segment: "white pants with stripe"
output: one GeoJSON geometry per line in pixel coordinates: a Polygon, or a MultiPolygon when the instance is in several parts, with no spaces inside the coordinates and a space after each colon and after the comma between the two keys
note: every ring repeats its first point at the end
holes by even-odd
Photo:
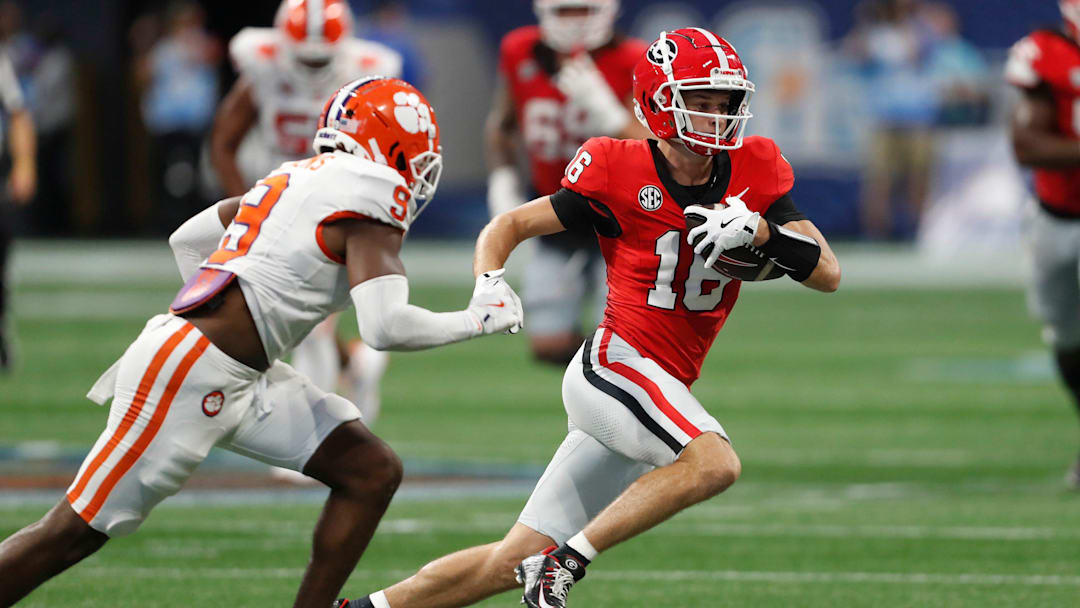
{"type": "Polygon", "coordinates": [[[341,423],[359,418],[359,411],[347,400],[317,388],[308,379],[280,361],[263,374],[225,355],[186,320],[168,314],[153,317],[117,364],[108,424],[81,466],[66,495],[74,510],[93,528],[113,537],[134,532],[155,505],[178,491],[215,445],[274,465],[300,471],[324,439],[341,423]]]}
{"type": "Polygon", "coordinates": [[[556,452],[519,517],[519,522],[561,543],[573,536],[636,479],[654,468],[673,463],[687,444],[703,432],[714,432],[727,439],[727,435],[720,423],[706,411],[683,383],[663,370],[656,362],[642,355],[610,330],[601,327],[581,348],[566,370],[562,386],[564,404],[569,420],[567,436],[556,452]]]}

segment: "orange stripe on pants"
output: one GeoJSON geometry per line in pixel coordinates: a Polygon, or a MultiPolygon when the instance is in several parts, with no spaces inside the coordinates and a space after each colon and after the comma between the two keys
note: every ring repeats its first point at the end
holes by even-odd
{"type": "Polygon", "coordinates": [[[191,368],[197,360],[210,345],[210,341],[201,335],[196,343],[183,358],[170,379],[149,423],[137,439],[135,443],[110,472],[85,509],[78,514],[89,523],[98,512],[112,490],[118,482],[131,468],[154,438],[163,423],[174,398],[191,368]]]}
{"type": "Polygon", "coordinates": [[[156,353],[141,380],[134,398],[117,429],[107,443],[90,464],[76,485],[67,495],[69,501],[73,504],[77,501],[96,472],[124,438],[138,417],[162,367],[178,345],[195,326],[187,323],[169,337],[156,353]]]}

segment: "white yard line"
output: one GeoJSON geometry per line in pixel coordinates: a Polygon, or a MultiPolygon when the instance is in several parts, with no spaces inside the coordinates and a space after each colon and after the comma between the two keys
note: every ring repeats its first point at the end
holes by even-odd
{"type": "MultiPolygon", "coordinates": [[[[1052,586],[1080,587],[1080,576],[1064,575],[1031,575],[976,573],[955,573],[951,574],[886,572],[817,572],[713,570],[630,570],[608,571],[598,569],[589,576],[593,580],[640,582],[711,581],[755,582],[786,584],[832,584],[836,583],[871,584],[1045,587],[1052,586]]],[[[126,578],[153,579],[231,579],[242,580],[299,578],[304,572],[299,568],[268,568],[124,567],[113,566],[108,568],[98,567],[77,567],[64,576],[92,579],[103,577],[115,578],[120,572],[126,578]]],[[[403,578],[415,572],[406,570],[372,570],[364,568],[364,575],[391,578],[403,578]]]]}
{"type": "Polygon", "coordinates": [[[746,581],[799,584],[808,583],[878,583],[916,585],[959,585],[1072,586],[1080,587],[1080,576],[1062,575],[1030,575],[971,573],[939,574],[935,573],[865,572],[799,572],[682,570],[668,571],[649,570],[645,571],[597,571],[592,578],[604,580],[650,580],[667,582],[678,581],[746,581]]]}
{"type": "Polygon", "coordinates": [[[910,539],[1025,541],[1057,540],[1064,541],[1080,540],[1080,530],[1037,527],[971,527],[967,526],[861,525],[852,526],[846,525],[756,524],[743,523],[721,524],[682,522],[676,521],[657,529],[656,533],[696,536],[739,537],[784,537],[910,539]]]}

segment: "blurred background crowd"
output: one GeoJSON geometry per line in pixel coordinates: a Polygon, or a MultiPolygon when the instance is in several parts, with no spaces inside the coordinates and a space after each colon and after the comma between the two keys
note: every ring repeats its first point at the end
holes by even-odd
{"type": "MultiPolygon", "coordinates": [[[[748,133],[774,137],[797,171],[794,198],[830,239],[917,240],[929,250],[947,253],[959,247],[987,247],[1016,239],[1014,218],[1025,196],[1022,178],[1011,158],[1003,126],[1014,95],[999,76],[1008,47],[1032,29],[1060,21],[1056,1],[1024,3],[1007,0],[832,0],[656,2],[625,0],[618,23],[624,32],[651,41],[659,31],[691,24],[713,28],[737,46],[757,86],[748,133]],[[979,242],[965,240],[965,228],[977,223],[979,242]]],[[[218,103],[236,77],[225,50],[230,38],[245,25],[271,25],[279,0],[252,0],[247,2],[115,0],[0,1],[0,49],[11,60],[36,126],[39,180],[36,195],[8,219],[20,235],[100,237],[162,236],[222,194],[208,159],[208,136],[218,103]]],[[[535,21],[531,3],[487,0],[352,0],[358,36],[386,43],[405,56],[405,77],[415,82],[434,103],[442,125],[446,169],[438,199],[414,232],[437,238],[472,238],[486,220],[484,194],[486,173],[480,136],[495,80],[498,38],[514,27],[535,21]]]]}

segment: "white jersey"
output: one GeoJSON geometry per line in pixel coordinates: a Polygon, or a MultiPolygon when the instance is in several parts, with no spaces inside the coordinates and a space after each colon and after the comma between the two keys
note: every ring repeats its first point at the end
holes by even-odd
{"type": "Polygon", "coordinates": [[[292,349],[320,322],[333,313],[347,308],[351,304],[349,282],[344,262],[327,247],[322,238],[323,227],[330,222],[351,217],[369,218],[406,231],[408,227],[407,204],[409,196],[404,178],[395,169],[339,151],[284,164],[261,180],[243,196],[237,215],[226,231],[220,247],[201,267],[227,271],[237,276],[269,360],[273,361],[292,349]]]}
{"type": "Polygon", "coordinates": [[[343,84],[367,75],[380,75],[388,77],[400,77],[403,59],[399,53],[381,44],[350,37],[337,45],[337,53],[331,63],[315,78],[300,71],[294,63],[288,60],[280,34],[276,29],[248,27],[242,30],[230,41],[229,52],[237,72],[251,83],[253,96],[258,112],[256,129],[259,149],[252,159],[244,158],[244,172],[249,177],[258,178],[284,162],[304,158],[311,154],[311,141],[317,129],[317,122],[327,100],[343,84]]]}

